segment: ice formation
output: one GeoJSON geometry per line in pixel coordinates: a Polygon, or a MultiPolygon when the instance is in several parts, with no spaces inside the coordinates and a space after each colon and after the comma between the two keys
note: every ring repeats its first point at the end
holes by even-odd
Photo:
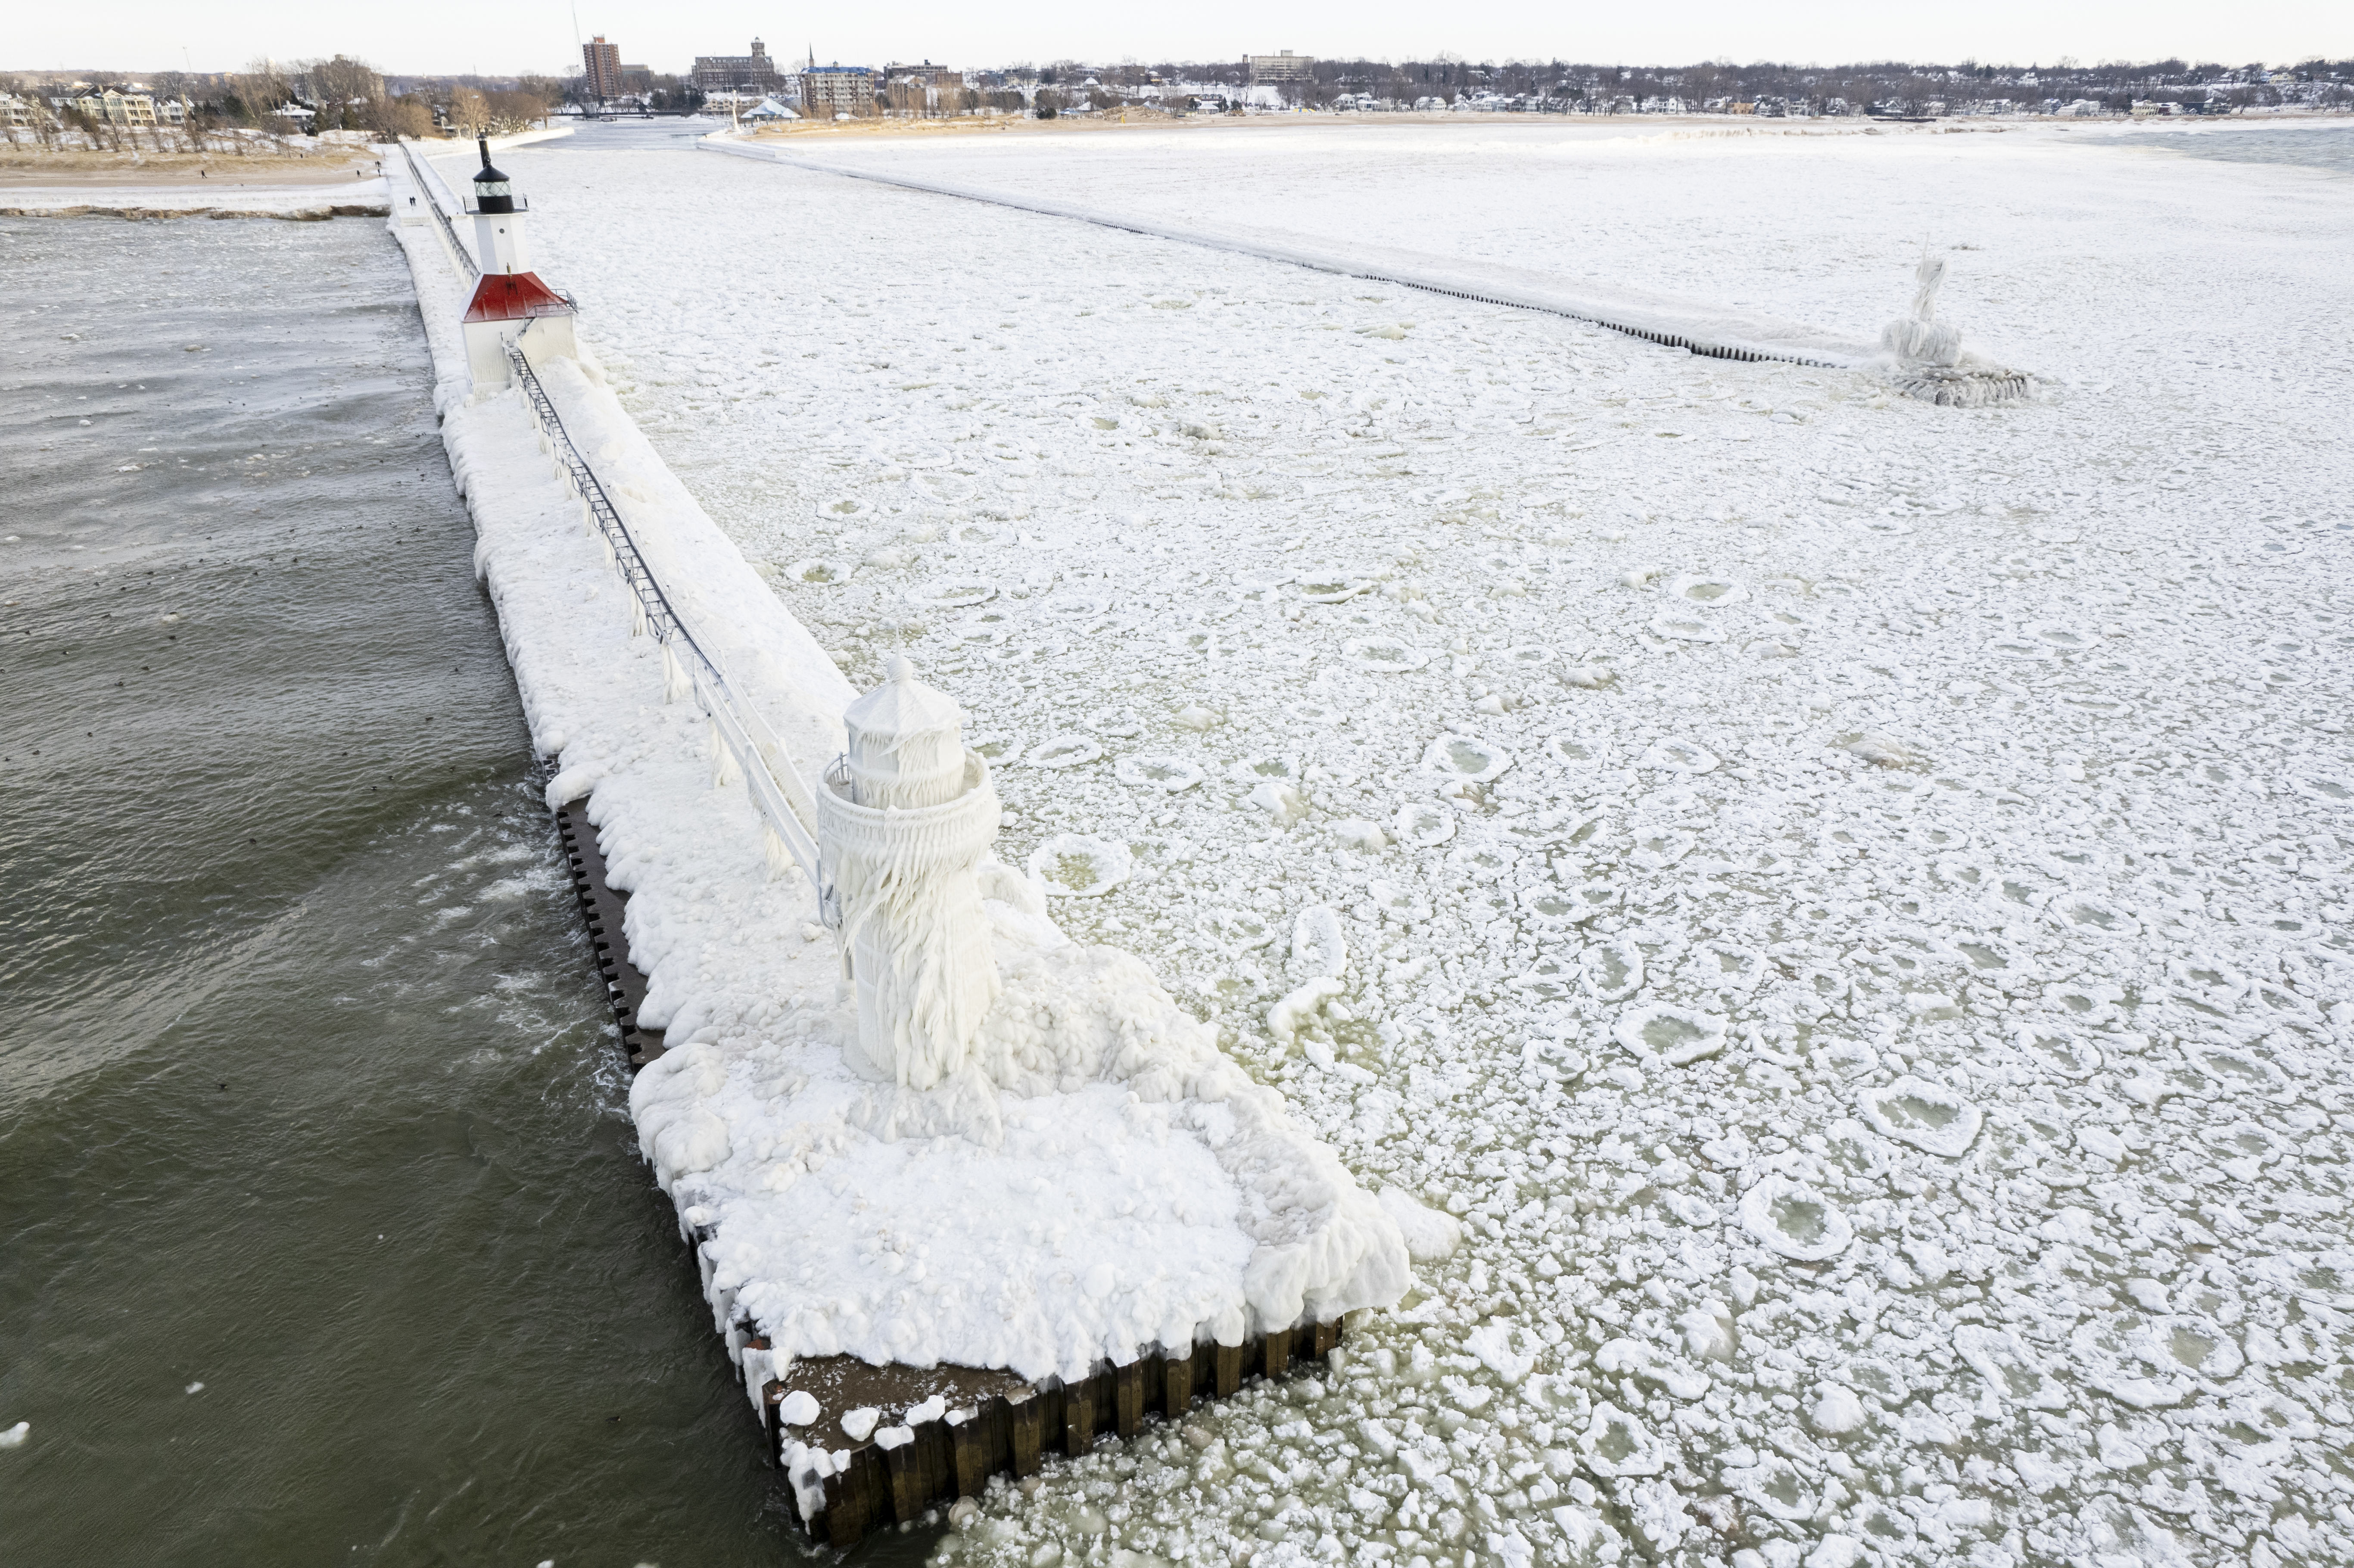
{"type": "Polygon", "coordinates": [[[2001,368],[1963,348],[1959,328],[1935,319],[1935,302],[1947,273],[1948,260],[1945,254],[1925,251],[1915,269],[1916,288],[1909,314],[1892,320],[1882,329],[1880,341],[1893,381],[1906,394],[1941,406],[1975,408],[2020,401],[2030,394],[2025,376],[2001,368]]]}
{"type": "MultiPolygon", "coordinates": [[[[2343,1455],[2354,1442],[2354,1254],[2344,1221],[2351,1117],[2348,579],[2349,203],[2343,181],[2096,147],[2064,129],[1637,139],[1610,125],[1339,129],[840,141],[861,156],[1185,223],[1233,220],[1628,278],[1811,321],[1879,321],[1873,294],[1932,227],[1978,245],[1972,340],[2032,345],[2066,397],[1958,418],[1861,373],[1668,355],[1574,323],[998,209],[716,157],[576,153],[519,164],[621,399],[746,556],[861,564],[831,583],[770,573],[770,593],[870,685],[898,650],[971,713],[976,750],[1087,734],[1102,758],[1055,771],[991,757],[1011,864],[1067,833],[1129,852],[1125,881],[1049,906],[1076,945],[1119,943],[1373,1189],[1407,1198],[1455,1243],[1333,1367],[977,1500],[935,1551],[960,1563],[1345,1560],[1465,1564],[2275,1564],[2354,1561],[2343,1455]],[[1304,983],[1288,940],[1310,905],[1340,912],[1349,968],[1278,1052],[1267,1010],[1304,983]],[[1620,1022],[1655,1003],[1726,1021],[1722,1050],[1677,1066],[1619,1043],[1620,1022]],[[1423,768],[1438,736],[1471,734],[1518,759],[1483,785],[1423,768]],[[1304,814],[1280,821],[1233,768],[1288,757],[1304,814]],[[1373,585],[1341,603],[1308,602],[1296,579],[1339,566],[1373,585]],[[1201,771],[1176,795],[1122,779],[1129,756],[1201,771]],[[908,592],[948,579],[995,586],[981,606],[934,609],[908,592]],[[1649,622],[1665,612],[1714,620],[1723,641],[1660,638],[1649,622]],[[904,238],[945,224],[960,237],[956,269],[904,238]],[[1416,648],[1416,668],[1360,662],[1352,641],[1416,648]],[[1686,578],[1744,586],[1735,603],[1675,594],[1686,578]]],[[[684,1001],[684,912],[650,881],[631,919],[684,1001]]],[[[795,974],[832,984],[832,946],[813,940],[795,974]]],[[[934,1265],[924,1235],[890,1238],[907,1273],[934,1265]]],[[[790,1080],[785,1052],[739,1092],[790,1080]]],[[[1112,1187],[1145,1215],[1160,1189],[1112,1187]]],[[[635,811],[627,771],[603,809],[635,811]]]]}
{"type": "Polygon", "coordinates": [[[999,975],[982,903],[981,874],[998,830],[999,806],[985,761],[961,746],[961,716],[953,700],[916,680],[910,662],[898,655],[890,663],[885,682],[845,710],[848,749],[817,797],[819,839],[839,902],[840,938],[855,991],[858,1049],[865,1063],[906,1089],[928,1090],[965,1070],[984,1014],[1000,993],[999,975]]]}
{"type": "MultiPolygon", "coordinates": [[[[643,1151],[695,1240],[716,1325],[757,1330],[768,1349],[728,1336],[752,1393],[806,1355],[1008,1369],[1028,1378],[1078,1377],[1161,1345],[1180,1350],[1394,1303],[1412,1284],[1405,1245],[1391,1215],[1132,954],[1070,940],[1047,915],[1048,885],[990,857],[1000,814],[987,762],[961,742],[959,706],[897,661],[855,701],[838,668],[692,499],[613,397],[594,358],[553,357],[536,369],[574,443],[588,455],[671,600],[748,703],[778,762],[823,784],[815,806],[847,964],[812,939],[822,891],[769,856],[746,790],[712,772],[710,724],[682,694],[674,666],[632,630],[642,617],[551,465],[515,389],[470,387],[456,328],[458,285],[434,239],[395,225],[410,255],[439,373],[444,440],[478,529],[477,565],[494,599],[536,746],[558,758],[550,802],[587,796],[613,885],[627,890],[630,954],[650,979],[642,1016],[672,1047],[631,1082],[629,1100],[643,1151]]],[[[948,578],[908,597],[928,608],[965,611],[994,596],[993,584],[948,578]]],[[[1118,882],[1126,844],[1097,844],[1097,877],[1118,882]]]]}

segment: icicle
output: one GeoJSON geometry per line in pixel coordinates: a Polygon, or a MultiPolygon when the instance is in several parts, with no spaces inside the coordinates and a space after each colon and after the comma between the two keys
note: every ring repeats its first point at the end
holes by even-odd
{"type": "Polygon", "coordinates": [[[691,694],[692,688],[684,670],[671,644],[666,641],[661,646],[664,671],[664,702],[674,702],[691,694]]]}
{"type": "Polygon", "coordinates": [[[732,748],[726,742],[716,720],[710,725],[710,745],[714,765],[713,788],[724,788],[741,781],[742,770],[732,748]]]}
{"type": "Polygon", "coordinates": [[[794,862],[789,846],[774,827],[763,821],[762,832],[766,862],[769,874],[773,876],[784,876],[793,865],[794,862]]]}
{"type": "MultiPolygon", "coordinates": [[[[643,601],[633,595],[631,599],[632,620],[631,634],[633,638],[645,636],[650,629],[643,601]]],[[[663,651],[666,661],[671,657],[666,645],[663,651]]]]}

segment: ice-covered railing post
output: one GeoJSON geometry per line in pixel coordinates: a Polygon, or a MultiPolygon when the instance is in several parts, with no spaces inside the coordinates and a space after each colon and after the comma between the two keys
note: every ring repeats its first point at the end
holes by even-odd
{"type": "Polygon", "coordinates": [[[999,828],[1000,810],[985,761],[962,745],[960,709],[949,696],[917,680],[909,661],[894,654],[884,683],[857,699],[843,714],[848,747],[817,793],[820,849],[840,902],[842,950],[857,1001],[859,1050],[874,1067],[907,1088],[929,1089],[963,1069],[1001,982],[977,874],[999,828]]]}

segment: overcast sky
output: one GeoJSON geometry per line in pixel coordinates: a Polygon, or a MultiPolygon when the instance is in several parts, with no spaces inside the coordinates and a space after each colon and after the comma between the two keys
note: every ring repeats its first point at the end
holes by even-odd
{"type": "MultiPolygon", "coordinates": [[[[1886,0],[1687,0],[1683,4],[1587,7],[1498,0],[1471,11],[1392,0],[1317,5],[1293,0],[1210,0],[1151,9],[1065,0],[1023,0],[1004,8],[917,0],[893,5],[785,6],[757,0],[715,0],[691,7],[644,0],[578,0],[579,36],[601,33],[619,45],[625,61],[682,71],[697,53],[743,53],[757,34],[775,55],[874,64],[927,58],[972,67],[1054,60],[1228,59],[1287,48],[1306,54],[1401,59],[1449,52],[1470,59],[1553,57],[1594,62],[1679,64],[1712,58],[1829,63],[1882,59],[2041,62],[2179,57],[2238,63],[2354,56],[2354,5],[2345,0],[1980,0],[1975,5],[1892,5],[1886,0]]],[[[396,72],[569,73],[579,66],[570,1],[416,0],[366,8],[293,0],[220,0],[202,5],[122,0],[101,6],[21,0],[0,37],[0,69],[229,70],[263,53],[284,59],[345,51],[396,72]]]]}

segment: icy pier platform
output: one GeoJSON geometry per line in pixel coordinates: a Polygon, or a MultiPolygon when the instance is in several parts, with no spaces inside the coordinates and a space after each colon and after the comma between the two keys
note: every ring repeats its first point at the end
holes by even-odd
{"type": "Polygon", "coordinates": [[[495,282],[525,272],[524,211],[483,148],[472,244],[482,278],[461,277],[464,242],[440,226],[387,225],[409,254],[436,365],[444,444],[479,533],[475,565],[493,601],[594,946],[633,1068],[629,1105],[643,1152],[692,1245],[705,1296],[805,1523],[836,1544],[1063,1453],[1332,1349],[1348,1313],[1395,1304],[1412,1282],[1393,1200],[1376,1198],[1129,952],[1071,941],[1050,916],[1045,883],[991,853],[1000,818],[987,762],[962,742],[960,710],[904,664],[862,697],[664,464],[566,329],[484,307],[495,282]]]}
{"type": "MultiPolygon", "coordinates": [[[[1229,1397],[1251,1378],[1278,1379],[1329,1356],[1345,1337],[1345,1319],[1335,1317],[1247,1336],[1235,1344],[1198,1343],[1179,1353],[1159,1347],[1121,1364],[1102,1363],[1086,1376],[1029,1379],[1009,1371],[946,1364],[923,1367],[838,1355],[793,1359],[759,1384],[755,1394],[768,1457],[790,1479],[796,1517],[812,1537],[845,1549],[875,1529],[918,1520],[932,1509],[982,1492],[991,1477],[1028,1478],[1053,1457],[1082,1457],[1104,1437],[1133,1438],[1149,1419],[1180,1419],[1197,1401],[1229,1397]]],[[[664,1054],[663,1035],[639,1023],[648,982],[629,957],[625,895],[614,888],[583,800],[555,808],[568,868],[631,1065],[641,1068],[664,1054]]],[[[775,1348],[751,1315],[728,1321],[726,1342],[748,1378],[775,1348]]],[[[686,1229],[707,1292],[714,1281],[710,1249],[718,1234],[705,1224],[686,1229]]]]}

